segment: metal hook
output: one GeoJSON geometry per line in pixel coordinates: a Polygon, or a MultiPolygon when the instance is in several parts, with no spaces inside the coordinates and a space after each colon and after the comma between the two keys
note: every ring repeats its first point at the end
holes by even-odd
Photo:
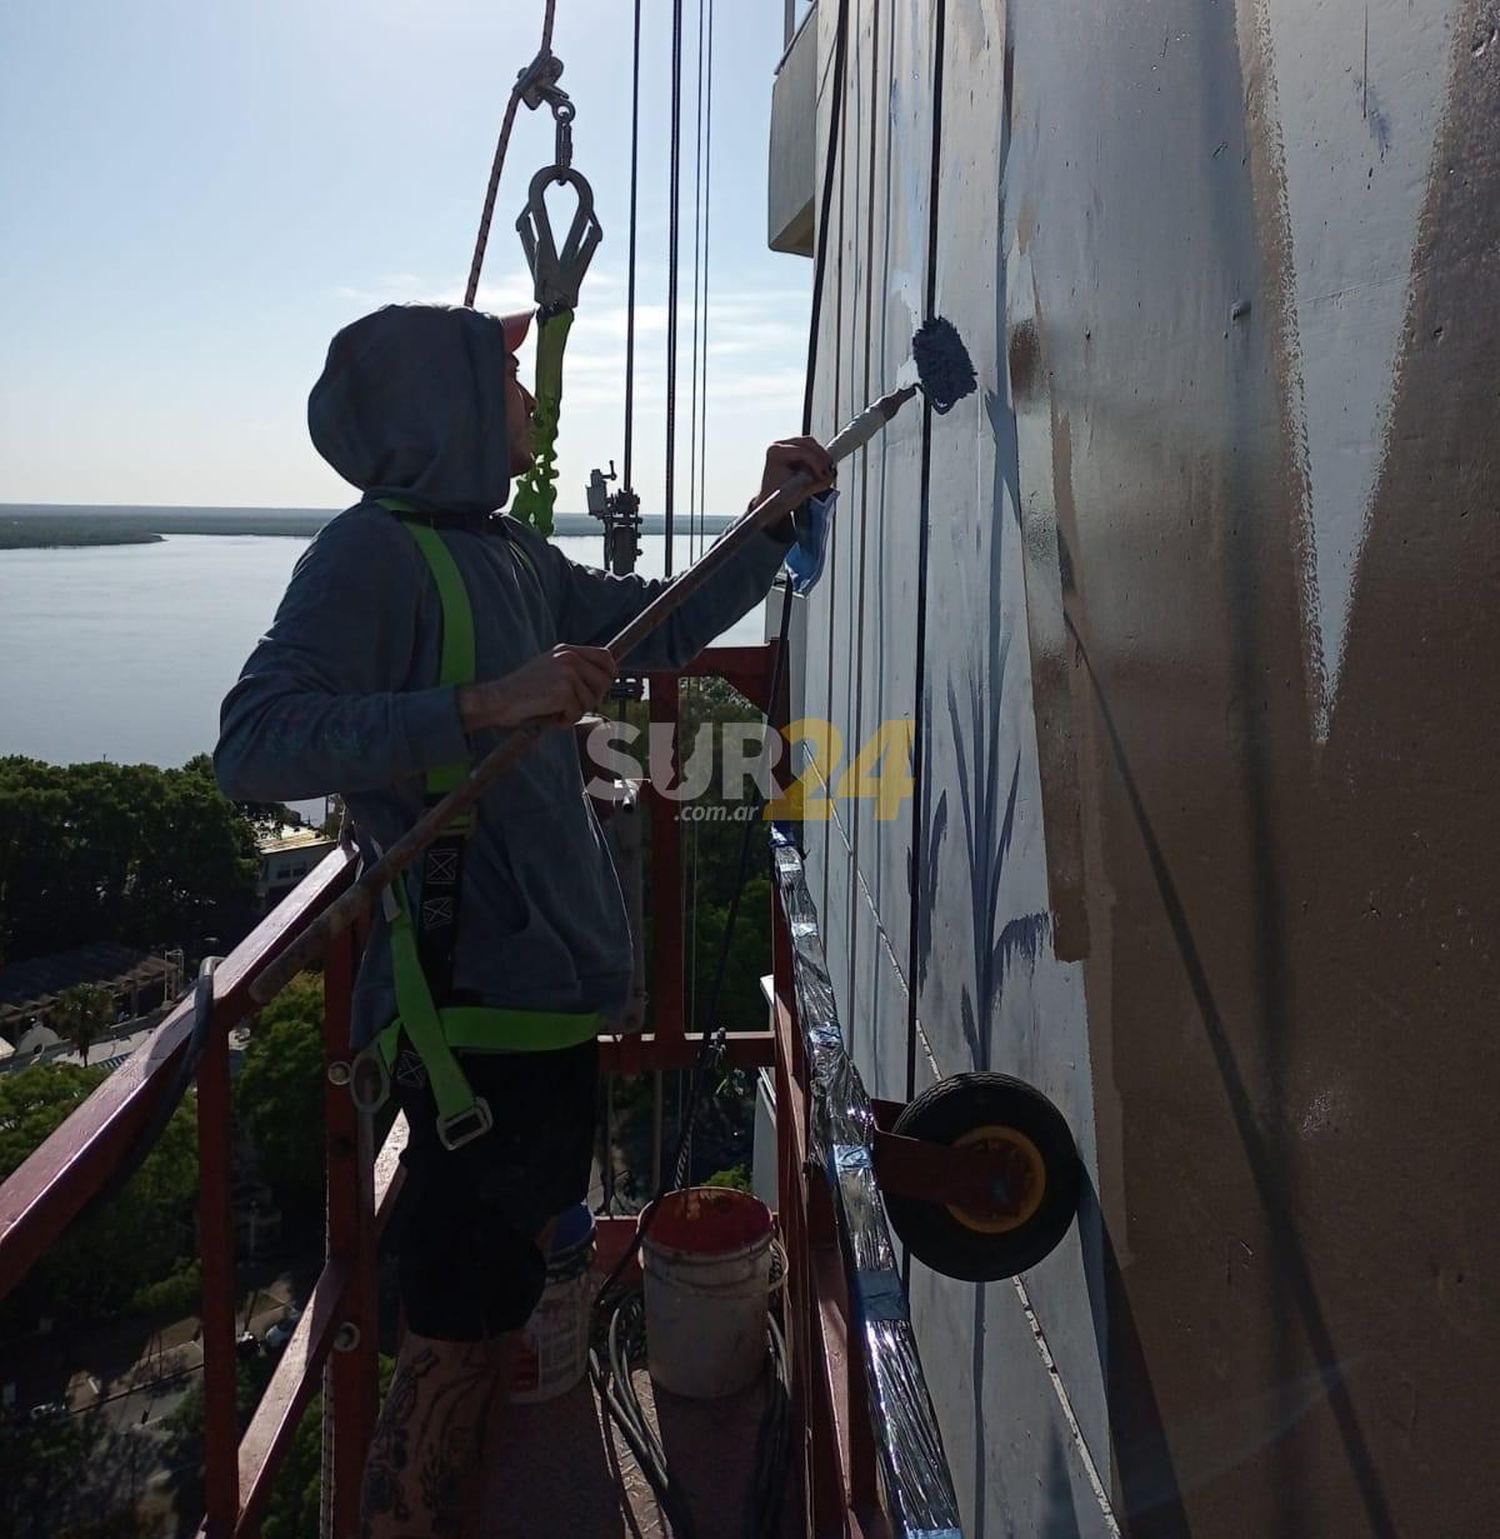
{"type": "Polygon", "coordinates": [[[589,182],[570,166],[557,164],[540,169],[530,183],[527,202],[516,223],[533,277],[536,303],[544,314],[575,308],[581,283],[603,232],[594,210],[594,198],[589,182]],[[545,200],[547,189],[555,183],[571,183],[578,197],[578,206],[560,252],[554,238],[545,200]]]}
{"type": "Polygon", "coordinates": [[[576,114],[576,108],[570,97],[557,83],[563,71],[562,61],[545,48],[518,76],[516,90],[522,102],[531,110],[538,110],[544,103],[551,109],[555,123],[555,157],[557,164],[568,168],[572,161],[572,142],[571,125],[576,114]]]}

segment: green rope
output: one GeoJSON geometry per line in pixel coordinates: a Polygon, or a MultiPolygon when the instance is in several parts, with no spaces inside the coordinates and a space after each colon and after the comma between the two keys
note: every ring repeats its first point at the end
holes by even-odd
{"type": "Polygon", "coordinates": [[[533,464],[519,481],[510,508],[511,515],[548,537],[552,534],[557,475],[556,448],[562,392],[562,365],[567,336],[575,313],[565,309],[543,319],[538,331],[536,371],[536,405],[532,426],[533,464]]]}

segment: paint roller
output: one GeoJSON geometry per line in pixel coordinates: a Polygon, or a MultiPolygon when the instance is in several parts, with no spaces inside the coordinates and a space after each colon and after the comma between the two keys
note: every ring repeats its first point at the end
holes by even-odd
{"type": "MultiPolygon", "coordinates": [[[[464,781],[431,808],[285,951],[251,985],[250,994],[257,1006],[267,1004],[295,975],[317,958],[334,936],[344,931],[369,909],[381,891],[530,750],[552,723],[536,721],[517,727],[471,771],[464,781]]],[[[949,321],[935,316],[924,322],[913,337],[912,356],[898,376],[902,383],[857,414],[825,447],[835,465],[867,444],[920,392],[937,414],[945,413],[976,389],[975,371],[962,339],[949,321]]],[[[618,663],[718,572],[754,535],[798,509],[814,486],[811,477],[799,472],[742,516],[694,565],[670,582],[606,647],[618,663]]]]}

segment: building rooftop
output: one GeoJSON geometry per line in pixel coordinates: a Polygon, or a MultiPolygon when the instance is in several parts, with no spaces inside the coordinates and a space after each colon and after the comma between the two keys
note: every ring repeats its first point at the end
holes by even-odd
{"type": "Polygon", "coordinates": [[[165,960],[120,944],[104,942],[11,964],[0,970],[0,1027],[28,1020],[63,991],[83,983],[100,983],[119,991],[165,979],[169,968],[165,960]]]}
{"type": "Polygon", "coordinates": [[[265,856],[297,850],[322,847],[331,848],[337,841],[315,828],[282,823],[274,832],[257,837],[257,846],[261,855],[265,856]]]}

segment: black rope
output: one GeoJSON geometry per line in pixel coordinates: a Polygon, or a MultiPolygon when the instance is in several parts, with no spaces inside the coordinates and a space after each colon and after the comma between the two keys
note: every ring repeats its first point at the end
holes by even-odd
{"type": "MultiPolygon", "coordinates": [[[[813,384],[816,375],[818,344],[818,317],[826,272],[827,220],[842,117],[842,96],[847,28],[847,0],[841,0],[835,49],[834,91],[824,177],[823,210],[815,268],[804,402],[804,432],[810,431],[813,384]]],[[[742,896],[749,877],[751,854],[757,829],[763,826],[764,795],[757,783],[752,796],[755,813],[744,821],[734,892],[727,914],[704,1020],[711,1025],[716,1021],[742,896]]],[[[713,1032],[705,1031],[704,1044],[693,1070],[693,1085],[674,1161],[674,1184],[680,1186],[687,1179],[688,1136],[715,1053],[713,1032]]],[[[781,692],[788,653],[793,593],[790,580],[784,586],[776,656],[767,703],[769,711],[774,711],[781,692]]]]}
{"type": "MultiPolygon", "coordinates": [[[[835,51],[834,91],[824,172],[822,206],[816,257],[804,400],[804,430],[810,430],[813,386],[818,358],[818,321],[826,272],[827,228],[842,111],[842,91],[847,29],[847,0],[840,0],[835,51]]],[[[704,1020],[716,1020],[742,894],[747,883],[755,833],[761,825],[765,798],[756,784],[752,798],[756,814],[744,821],[734,894],[728,911],[704,1020]]],[[[680,1185],[686,1174],[687,1131],[695,1117],[708,1071],[717,1056],[716,1034],[707,1030],[693,1071],[693,1088],[680,1128],[672,1166],[674,1185],[680,1185]]],[[[767,706],[774,711],[785,673],[793,594],[789,581],[784,588],[777,649],[767,706]]],[[[635,1255],[657,1209],[653,1206],[604,1286],[617,1281],[635,1255]]]]}
{"type": "MultiPolygon", "coordinates": [[[[656,1428],[642,1407],[635,1388],[634,1373],[647,1365],[647,1348],[642,1290],[638,1286],[612,1291],[596,1315],[588,1358],[590,1376],[605,1409],[620,1431],[657,1498],[676,1539],[693,1539],[696,1529],[682,1491],[672,1480],[668,1459],[656,1428]]],[[[755,1477],[741,1527],[746,1539],[766,1539],[780,1531],[787,1464],[791,1449],[792,1374],[789,1349],[776,1304],[767,1313],[767,1391],[756,1439],[755,1477]]],[[[728,1531],[726,1518],[715,1523],[715,1533],[728,1531]]]]}
{"type": "MultiPolygon", "coordinates": [[[[850,624],[855,638],[853,652],[853,743],[864,742],[864,674],[867,598],[866,572],[871,535],[870,499],[871,459],[868,446],[860,452],[860,500],[858,524],[857,578],[853,591],[857,595],[850,624]]],[[[866,230],[863,377],[859,399],[871,399],[874,301],[877,288],[874,244],[876,197],[877,138],[880,114],[869,113],[866,230]]],[[[869,101],[877,101],[879,94],[881,30],[881,2],[874,0],[870,8],[869,101]]],[[[851,926],[848,947],[848,998],[855,998],[859,964],[859,924],[851,926]]],[[[850,830],[850,869],[859,870],[861,820],[855,811],[850,830]]],[[[884,315],[882,306],[880,375],[885,371],[884,315]]],[[[882,483],[880,506],[884,505],[884,452],[879,461],[882,483]]],[[[857,559],[851,551],[851,567],[857,559]]]]}
{"type": "Polygon", "coordinates": [[[601,1319],[608,1308],[607,1325],[596,1333],[589,1352],[589,1372],[603,1406],[624,1437],[642,1473],[646,1476],[668,1521],[674,1539],[695,1539],[696,1530],[682,1494],[672,1483],[663,1446],[634,1389],[633,1370],[646,1365],[643,1295],[638,1288],[613,1296],[598,1314],[601,1319]]]}
{"type": "MultiPolygon", "coordinates": [[[[487,186],[465,293],[464,306],[472,308],[476,302],[481,273],[487,247],[496,199],[510,139],[522,94],[522,87],[519,79],[508,97],[487,186]]],[[[555,17],[556,0],[546,0],[539,56],[550,53],[555,17]]]]}
{"type": "Polygon", "coordinates": [[[678,257],[679,251],[682,40],[682,0],[673,0],[671,88],[667,332],[666,420],[664,477],[665,576],[673,576],[675,465],[675,406],[677,351],[678,257]]]}
{"type": "MultiPolygon", "coordinates": [[[[848,14],[847,0],[841,0],[835,49],[833,106],[837,116],[830,117],[830,137],[818,231],[817,303],[820,314],[825,284],[829,236],[832,225],[833,183],[837,169],[840,243],[838,254],[838,276],[835,286],[836,315],[832,333],[832,422],[837,423],[840,416],[840,387],[842,367],[842,253],[847,175],[846,133],[842,108],[846,85],[848,14]]],[[[824,607],[827,617],[823,700],[827,710],[832,709],[838,588],[831,584],[824,607]]],[[[819,910],[826,913],[833,862],[831,856],[834,822],[831,812],[822,825],[822,890],[819,910]]],[[[839,522],[835,520],[829,531],[825,563],[830,570],[837,566],[840,538],[839,522]]],[[[814,379],[810,375],[806,384],[804,407],[808,425],[803,430],[810,433],[814,379]]],[[[805,670],[810,675],[812,642],[810,625],[805,670]]]]}
{"type": "MultiPolygon", "coordinates": [[[[664,1451],[633,1393],[632,1356],[645,1353],[635,1342],[636,1309],[620,1299],[619,1279],[636,1255],[660,1208],[660,1193],[639,1222],[630,1244],[596,1296],[596,1320],[607,1320],[604,1351],[597,1341],[590,1353],[590,1373],[603,1405],[626,1439],[675,1530],[686,1539],[692,1534],[691,1520],[671,1482],[664,1451]]],[[[786,1472],[792,1453],[792,1376],[786,1339],[773,1311],[769,1321],[772,1379],[767,1403],[757,1435],[754,1492],[745,1527],[752,1539],[768,1539],[780,1529],[786,1472]]],[[[824,178],[823,214],[820,224],[807,357],[803,431],[809,432],[818,350],[818,323],[826,266],[828,209],[841,119],[848,0],[841,0],[836,45],[835,88],[824,178]]],[[[708,1023],[717,1019],[733,936],[749,872],[756,829],[762,826],[763,795],[757,782],[753,796],[756,814],[744,822],[733,900],[727,913],[706,1015],[708,1023]]],[[[693,1070],[691,1094],[679,1126],[671,1180],[674,1188],[683,1186],[689,1175],[691,1134],[709,1074],[719,1056],[723,1033],[707,1031],[693,1070]]],[[[789,578],[784,587],[776,656],[767,703],[768,720],[776,713],[786,667],[793,594],[789,578]]]]}
{"type": "MultiPolygon", "coordinates": [[[[699,427],[701,436],[699,459],[700,486],[698,499],[701,518],[706,515],[706,480],[707,398],[710,247],[710,217],[712,173],[713,50],[714,38],[714,0],[708,0],[707,42],[708,54],[706,95],[704,113],[704,140],[703,247],[702,394],[703,402],[699,427]]],[[[700,549],[706,537],[706,530],[700,527],[700,549]]]]}
{"type": "Polygon", "coordinates": [[[638,167],[640,98],[641,0],[635,0],[634,12],[631,152],[627,278],[627,310],[622,489],[632,490],[636,312],[638,205],[638,167]]]}
{"type": "MultiPolygon", "coordinates": [[[[735,882],[717,958],[706,1011],[703,1016],[704,1045],[691,1072],[691,1087],[687,1107],[680,1117],[678,1142],[673,1164],[673,1187],[682,1187],[690,1177],[692,1131],[708,1076],[718,1056],[717,1044],[721,1037],[716,1026],[729,957],[744,890],[748,881],[756,831],[763,826],[762,814],[767,800],[757,782],[752,793],[753,814],[743,821],[735,882]]],[[[792,605],[792,588],[789,579],[784,586],[782,610],[779,622],[777,651],[767,700],[768,718],[780,695],[785,672],[792,605]]]]}
{"type": "MultiPolygon", "coordinates": [[[[705,0],[698,0],[694,191],[694,219],[688,506],[689,512],[688,535],[689,563],[695,561],[701,552],[705,510],[702,497],[707,442],[700,444],[699,421],[706,423],[706,290],[701,283],[704,271],[705,248],[703,216],[706,186],[704,144],[705,134],[704,96],[706,52],[705,0]],[[700,352],[704,371],[700,390],[700,352]],[[705,343],[700,350],[700,335],[705,343]]],[[[688,1019],[696,1016],[698,967],[697,958],[699,824],[693,822],[687,833],[687,878],[682,891],[682,923],[687,939],[686,962],[686,998],[688,1019]]],[[[698,695],[700,686],[696,680],[688,688],[689,694],[698,695]]],[[[679,1080],[679,1121],[682,1115],[681,1084],[679,1080]]]]}
{"type": "MultiPolygon", "coordinates": [[[[702,1044],[692,1070],[688,1101],[679,1119],[678,1136],[670,1168],[671,1176],[666,1191],[676,1190],[686,1184],[690,1171],[691,1132],[710,1074],[723,1050],[723,1031],[693,1023],[702,1033],[702,1044]]],[[[763,827],[764,794],[756,783],[752,797],[753,814],[744,821],[734,891],[726,916],[725,925],[703,1021],[711,1023],[717,1019],[733,936],[749,871],[756,829],[763,827]]],[[[784,591],[776,660],[773,668],[768,704],[774,709],[784,678],[791,607],[791,590],[789,582],[784,591]]],[[[660,1191],[645,1213],[628,1247],[605,1281],[600,1297],[617,1281],[634,1258],[659,1209],[660,1191]]]]}
{"type": "Polygon", "coordinates": [[[698,0],[697,68],[695,132],[694,222],[690,391],[689,476],[688,498],[689,520],[689,561],[696,559],[702,511],[699,500],[699,420],[701,400],[700,387],[700,333],[703,316],[700,295],[703,249],[702,211],[703,206],[705,18],[705,0],[698,0]]]}
{"type": "MultiPolygon", "coordinates": [[[[930,482],[933,414],[930,400],[924,393],[921,442],[914,705],[911,768],[912,784],[912,829],[909,862],[911,893],[907,964],[909,984],[905,1089],[908,1102],[916,1095],[917,1026],[920,937],[919,893],[926,853],[923,835],[923,800],[927,746],[922,699],[926,680],[927,582],[930,540],[930,482]]],[[[946,13],[945,0],[938,0],[934,17],[933,112],[929,182],[929,215],[925,312],[930,318],[935,312],[938,240],[938,193],[941,162],[942,96],[944,80],[943,61],[946,13]]],[[[910,1248],[902,1247],[902,1287],[910,1291],[912,1259],[910,1248]]]]}
{"type": "MultiPolygon", "coordinates": [[[[814,277],[804,399],[804,432],[810,431],[813,393],[818,354],[818,320],[826,271],[827,227],[841,120],[847,28],[847,0],[840,0],[835,50],[834,91],[824,173],[822,205],[814,277]]],[[[734,894],[726,919],[705,1019],[716,1020],[740,903],[747,882],[755,832],[763,823],[764,796],[757,782],[752,798],[756,813],[744,822],[734,894]]],[[[672,1164],[673,1187],[681,1186],[687,1175],[688,1134],[695,1119],[709,1071],[719,1056],[722,1037],[718,1032],[704,1030],[702,1046],[692,1072],[692,1091],[679,1128],[677,1146],[672,1164]]],[[[793,594],[790,580],[784,587],[776,655],[767,702],[768,716],[775,711],[785,674],[793,594]]],[[[659,1209],[659,1199],[646,1210],[629,1244],[598,1293],[600,1306],[636,1255],[659,1209]]]]}
{"type": "Polygon", "coordinates": [[[819,211],[814,280],[810,317],[801,432],[811,434],[823,292],[826,270],[828,236],[835,169],[841,128],[845,73],[848,0],[840,0],[831,91],[830,133],[826,152],[819,211]]]}
{"type": "MultiPolygon", "coordinates": [[[[634,0],[629,217],[627,268],[627,297],[622,470],[620,491],[632,492],[634,415],[640,107],[640,53],[642,22],[642,0],[634,0]]],[[[613,1213],[617,1185],[613,1143],[614,1115],[614,1077],[604,1074],[605,1136],[602,1163],[603,1192],[599,1212],[613,1213]]],[[[615,567],[608,527],[605,533],[605,566],[615,567]]],[[[618,716],[624,720],[625,706],[621,700],[618,716]]]]}

